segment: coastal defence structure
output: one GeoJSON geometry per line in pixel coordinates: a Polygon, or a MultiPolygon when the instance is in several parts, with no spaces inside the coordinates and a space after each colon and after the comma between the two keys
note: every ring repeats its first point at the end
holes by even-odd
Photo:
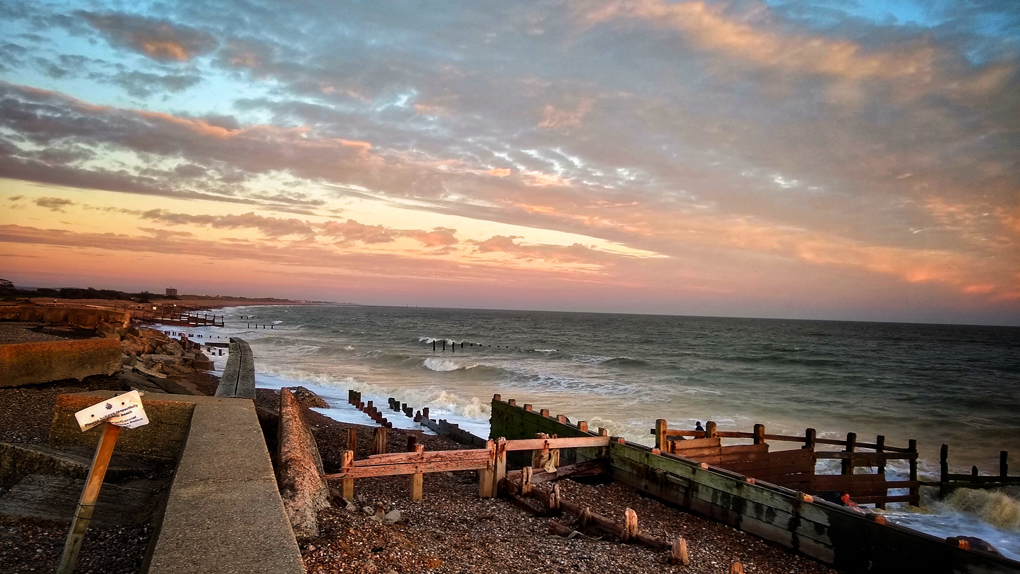
{"type": "Polygon", "coordinates": [[[90,339],[46,341],[4,344],[0,345],[0,387],[6,387],[36,384],[67,379],[81,380],[89,376],[102,374],[106,375],[120,371],[122,350],[119,340],[115,338],[94,338],[90,339]]]}
{"type": "MultiPolygon", "coordinates": [[[[305,568],[292,523],[286,509],[254,403],[237,393],[239,380],[249,381],[254,395],[254,370],[250,348],[242,339],[232,339],[230,360],[234,365],[234,396],[205,396],[154,394],[141,397],[150,424],[121,431],[116,447],[117,452],[142,455],[175,461],[175,472],[163,506],[156,514],[156,524],[141,571],[150,574],[224,574],[242,572],[273,574],[304,574],[305,568]]],[[[100,427],[81,433],[73,413],[116,395],[113,391],[59,395],[50,432],[50,447],[95,447],[99,439],[100,427]]]]}
{"type": "MultiPolygon", "coordinates": [[[[686,510],[701,514],[819,560],[845,572],[860,573],[884,572],[899,574],[903,572],[994,574],[1017,573],[1019,564],[1001,556],[967,549],[955,539],[946,540],[888,523],[881,515],[859,513],[794,489],[754,478],[729,469],[651,447],[628,443],[623,438],[611,438],[605,448],[579,448],[562,452],[563,462],[570,465],[605,458],[612,478],[686,510]]],[[[492,400],[490,438],[530,439],[539,434],[564,438],[599,437],[598,433],[588,431],[586,423],[571,424],[564,415],[551,416],[547,410],[535,412],[530,405],[518,406],[513,399],[504,402],[498,394],[492,400]]],[[[516,461],[523,466],[531,463],[523,458],[516,461]]]]}
{"type": "Polygon", "coordinates": [[[229,349],[229,354],[220,383],[215,394],[218,397],[230,397],[255,399],[254,358],[249,343],[239,338],[230,338],[229,349]]]}

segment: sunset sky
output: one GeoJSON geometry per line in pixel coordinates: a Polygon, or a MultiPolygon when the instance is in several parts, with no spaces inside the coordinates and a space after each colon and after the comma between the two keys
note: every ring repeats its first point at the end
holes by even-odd
{"type": "Polygon", "coordinates": [[[0,0],[0,277],[28,286],[67,286],[298,298],[377,304],[770,317],[1020,324],[1020,1],[732,1],[605,0],[436,2],[324,1],[69,2],[0,0]]]}

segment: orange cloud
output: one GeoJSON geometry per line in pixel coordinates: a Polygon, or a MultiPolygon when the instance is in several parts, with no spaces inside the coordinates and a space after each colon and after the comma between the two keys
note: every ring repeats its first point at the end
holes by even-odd
{"type": "MultiPolygon", "coordinates": [[[[758,27],[729,18],[724,13],[725,6],[708,4],[700,1],[672,3],[661,0],[612,0],[603,3],[577,2],[581,16],[588,24],[593,25],[617,19],[636,19],[645,21],[654,26],[670,28],[681,32],[691,45],[703,51],[715,52],[762,67],[823,75],[844,80],[908,78],[918,82],[929,82],[939,53],[928,45],[893,51],[868,51],[856,42],[795,34],[758,27]]],[[[982,78],[983,83],[996,82],[999,76],[982,78]]]]}

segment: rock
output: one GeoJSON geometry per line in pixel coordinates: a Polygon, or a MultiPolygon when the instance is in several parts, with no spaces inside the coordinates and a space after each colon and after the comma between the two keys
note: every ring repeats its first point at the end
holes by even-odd
{"type": "Polygon", "coordinates": [[[309,408],[313,407],[318,408],[329,408],[329,404],[315,393],[302,386],[289,389],[301,405],[309,408]]]}
{"type": "Polygon", "coordinates": [[[400,510],[394,509],[388,513],[383,516],[383,522],[386,524],[394,524],[402,520],[402,516],[400,510]]]}
{"type": "Polygon", "coordinates": [[[120,336],[117,332],[117,328],[103,321],[100,321],[96,328],[96,333],[100,336],[106,338],[112,338],[117,337],[119,340],[120,336]]]}
{"type": "Polygon", "coordinates": [[[345,509],[349,512],[356,512],[358,509],[357,505],[352,502],[348,501],[345,509]]]}
{"type": "Polygon", "coordinates": [[[164,354],[178,356],[182,356],[184,353],[183,347],[175,340],[171,340],[160,347],[159,351],[164,354]]]}
{"type": "Polygon", "coordinates": [[[364,506],[363,508],[362,506],[362,511],[367,515],[372,516],[376,513],[375,512],[373,508],[369,506],[364,506]]]}

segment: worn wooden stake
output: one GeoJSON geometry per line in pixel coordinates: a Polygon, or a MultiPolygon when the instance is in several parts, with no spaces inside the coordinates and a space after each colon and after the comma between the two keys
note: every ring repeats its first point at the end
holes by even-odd
{"type": "Polygon", "coordinates": [[[355,428],[351,427],[348,430],[348,441],[347,450],[354,452],[356,451],[357,439],[357,433],[355,428]]]}
{"type": "Polygon", "coordinates": [[[496,451],[494,441],[488,440],[486,446],[489,452],[489,465],[484,469],[479,470],[479,496],[482,498],[491,498],[494,494],[491,490],[495,473],[495,461],[496,451]]]}
{"type": "MultiPolygon", "coordinates": [[[[420,502],[423,497],[423,472],[417,472],[411,475],[410,491],[410,495],[412,502],[420,502]]],[[[415,444],[413,452],[420,453],[424,453],[424,445],[419,445],[415,444]]]]}
{"type": "Polygon", "coordinates": [[[527,466],[522,469],[521,488],[521,492],[522,496],[529,496],[533,487],[532,483],[533,467],[527,466]]]}
{"type": "Polygon", "coordinates": [[[741,563],[739,561],[732,563],[730,570],[730,574],[744,574],[744,570],[741,563]]]}
{"type": "Polygon", "coordinates": [[[621,538],[625,543],[636,539],[638,532],[638,518],[636,512],[629,508],[625,508],[624,525],[621,538]]]}
{"type": "Polygon", "coordinates": [[[717,436],[717,423],[714,421],[707,421],[705,427],[705,434],[704,438],[711,438],[717,436]]]}
{"type": "Polygon", "coordinates": [[[79,551],[93,513],[115,444],[121,427],[108,423],[103,423],[103,430],[95,452],[90,470],[70,527],[61,559],[57,569],[57,574],[71,574],[76,564],[79,551]]]}
{"type": "Polygon", "coordinates": [[[494,463],[494,470],[492,479],[493,483],[491,487],[492,496],[499,496],[499,484],[506,478],[507,450],[507,442],[505,438],[500,437],[496,443],[496,449],[494,463]]]}
{"type": "Polygon", "coordinates": [[[853,454],[856,448],[856,440],[857,438],[856,433],[851,432],[847,434],[845,452],[849,453],[848,458],[842,459],[842,467],[841,474],[846,475],[850,475],[854,474],[854,465],[853,454]]]}
{"type": "Polygon", "coordinates": [[[371,454],[374,455],[387,453],[388,448],[387,443],[387,436],[388,432],[386,427],[381,427],[375,428],[371,454]]]}
{"type": "MultiPolygon", "coordinates": [[[[341,481],[341,490],[343,498],[349,502],[354,502],[354,478],[343,478],[341,481]]],[[[349,470],[354,462],[354,450],[347,450],[342,454],[341,471],[349,470]]]]}
{"type": "Polygon", "coordinates": [[[670,564],[677,565],[690,566],[690,561],[688,551],[685,539],[682,537],[675,541],[671,548],[670,558],[669,560],[670,564]]]}
{"type": "Polygon", "coordinates": [[[668,450],[666,444],[666,439],[667,423],[666,419],[657,419],[655,422],[655,427],[653,431],[655,438],[654,447],[662,450],[668,450]]]}
{"type": "Polygon", "coordinates": [[[764,433],[765,435],[765,428],[763,424],[755,424],[753,428],[753,444],[759,445],[761,444],[765,444],[764,433]]]}
{"type": "Polygon", "coordinates": [[[1008,451],[1002,450],[1004,451],[1000,451],[1000,466],[999,464],[1000,472],[1000,477],[1004,478],[1008,476],[1008,466],[1007,462],[1008,456],[1008,451]]]}
{"type": "MultiPolygon", "coordinates": [[[[885,435],[878,435],[876,439],[876,453],[883,453],[885,444],[885,435]]],[[[886,463],[884,459],[880,459],[877,464],[877,474],[883,475],[883,481],[885,478],[886,463]]],[[[883,502],[876,503],[876,508],[881,509],[885,509],[887,505],[883,502]]],[[[888,496],[888,489],[883,494],[884,496],[888,496]]]]}

